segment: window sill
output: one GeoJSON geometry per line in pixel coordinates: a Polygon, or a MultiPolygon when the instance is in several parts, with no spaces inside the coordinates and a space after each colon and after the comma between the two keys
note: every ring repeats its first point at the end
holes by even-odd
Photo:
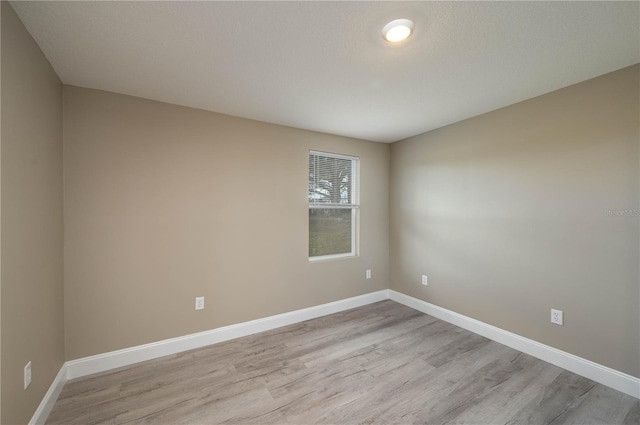
{"type": "Polygon", "coordinates": [[[355,258],[359,256],[353,253],[347,253],[345,254],[341,254],[329,255],[310,257],[308,259],[309,263],[316,262],[328,261],[342,259],[355,258]]]}

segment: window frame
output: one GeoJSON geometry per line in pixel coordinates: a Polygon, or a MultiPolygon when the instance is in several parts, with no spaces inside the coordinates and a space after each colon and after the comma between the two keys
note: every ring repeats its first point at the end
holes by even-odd
{"type": "MultiPolygon", "coordinates": [[[[351,251],[347,253],[332,254],[313,256],[308,252],[308,262],[314,262],[357,257],[359,254],[359,223],[360,201],[360,158],[355,156],[325,152],[323,151],[309,150],[307,158],[309,159],[312,155],[334,158],[343,159],[351,161],[351,175],[352,195],[351,204],[343,206],[337,205],[330,205],[314,204],[308,201],[308,213],[313,209],[351,209],[351,251]]],[[[307,243],[307,250],[309,250],[310,227],[309,219],[307,219],[307,243]]]]}

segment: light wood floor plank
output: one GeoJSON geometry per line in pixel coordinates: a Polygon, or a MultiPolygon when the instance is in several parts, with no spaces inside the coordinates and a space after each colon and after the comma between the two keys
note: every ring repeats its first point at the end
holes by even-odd
{"type": "Polygon", "coordinates": [[[391,301],[378,303],[266,332],[68,382],[65,386],[48,419],[48,424],[331,424],[635,424],[640,421],[640,402],[636,399],[467,331],[391,301]]]}

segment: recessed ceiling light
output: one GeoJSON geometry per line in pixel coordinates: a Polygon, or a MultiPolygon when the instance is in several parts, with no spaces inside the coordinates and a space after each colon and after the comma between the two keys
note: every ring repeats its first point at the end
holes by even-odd
{"type": "Polygon", "coordinates": [[[397,19],[390,22],[383,27],[382,34],[384,39],[390,42],[394,43],[402,41],[408,38],[412,33],[414,24],[411,20],[407,19],[397,19]]]}

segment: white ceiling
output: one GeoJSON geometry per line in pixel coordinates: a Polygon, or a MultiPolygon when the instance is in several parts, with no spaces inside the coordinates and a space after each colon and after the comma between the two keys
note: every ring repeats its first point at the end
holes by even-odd
{"type": "Polygon", "coordinates": [[[393,142],[640,62],[640,2],[181,2],[59,2],[12,2],[13,6],[65,84],[100,89],[289,126],[383,142],[393,142]],[[405,44],[391,47],[381,38],[381,29],[390,19],[409,18],[415,22],[415,32],[405,44]]]}

